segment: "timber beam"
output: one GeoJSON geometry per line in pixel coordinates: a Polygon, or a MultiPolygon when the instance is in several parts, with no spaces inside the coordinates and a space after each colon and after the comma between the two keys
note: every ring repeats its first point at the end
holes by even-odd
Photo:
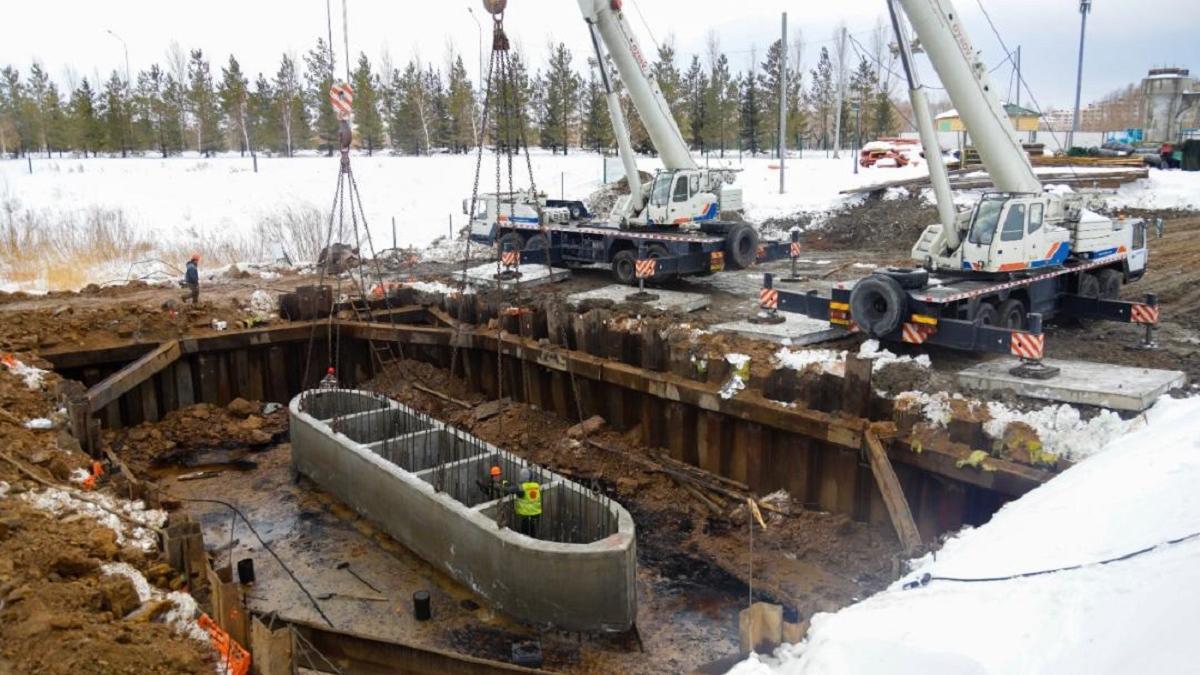
{"type": "Polygon", "coordinates": [[[141,384],[149,378],[172,364],[183,355],[180,342],[172,340],[161,345],[103,380],[87,391],[88,405],[92,413],[99,410],[141,384]]]}

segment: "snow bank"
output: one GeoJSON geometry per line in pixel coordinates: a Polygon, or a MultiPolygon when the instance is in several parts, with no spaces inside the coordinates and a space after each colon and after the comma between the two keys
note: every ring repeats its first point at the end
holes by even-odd
{"type": "MultiPolygon", "coordinates": [[[[809,349],[794,351],[782,348],[774,356],[781,367],[799,370],[803,370],[813,364],[818,364],[824,372],[840,376],[844,374],[847,352],[843,350],[809,349]]],[[[914,357],[906,355],[897,355],[881,347],[877,340],[867,339],[860,347],[857,357],[873,361],[872,372],[877,372],[890,365],[901,363],[911,363],[923,368],[931,368],[931,361],[925,353],[914,357]]]]}
{"type": "Polygon", "coordinates": [[[1200,623],[1200,537],[1106,565],[1093,564],[1200,531],[1200,397],[1161,400],[1147,415],[1149,424],[1108,444],[1107,449],[1001,509],[987,524],[952,537],[938,553],[917,561],[915,570],[882,593],[836,613],[814,615],[806,642],[781,648],[774,659],[752,658],[731,670],[738,675],[774,673],[813,675],[887,672],[894,675],[958,675],[1022,673],[1194,673],[1200,653],[1194,630],[1200,623]],[[967,583],[933,580],[923,587],[903,591],[903,584],[925,575],[968,578],[1004,576],[1082,564],[1080,569],[995,582],[967,583]]]}
{"type": "Polygon", "coordinates": [[[1106,199],[1107,205],[1112,208],[1175,209],[1184,210],[1200,210],[1200,172],[1150,170],[1148,178],[1121,186],[1114,195],[1106,199]]]}
{"type": "Polygon", "coordinates": [[[1126,421],[1112,411],[1105,410],[1085,421],[1077,408],[1066,404],[1051,405],[1026,412],[1014,410],[997,401],[985,403],[956,394],[907,391],[897,395],[896,402],[920,407],[926,419],[936,426],[944,427],[950,422],[952,401],[959,401],[965,404],[985,408],[990,419],[983,424],[985,434],[994,439],[1002,439],[1009,423],[1023,422],[1035,430],[1042,443],[1043,450],[1074,461],[1085,458],[1103,450],[1108,442],[1144,424],[1144,417],[1126,421]]]}
{"type": "Polygon", "coordinates": [[[199,614],[199,607],[190,594],[174,591],[165,593],[151,585],[140,571],[127,563],[118,562],[101,565],[102,574],[113,576],[123,576],[129,579],[135,588],[141,603],[164,598],[172,603],[171,608],[161,616],[163,621],[174,628],[180,634],[207,645],[211,643],[210,635],[197,623],[196,618],[199,614]]]}

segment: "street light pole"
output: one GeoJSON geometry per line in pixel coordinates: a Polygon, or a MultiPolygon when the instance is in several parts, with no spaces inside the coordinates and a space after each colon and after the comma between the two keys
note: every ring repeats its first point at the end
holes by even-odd
{"type": "MultiPolygon", "coordinates": [[[[111,29],[106,29],[107,33],[119,41],[123,46],[126,75],[126,86],[132,92],[131,74],[128,54],[128,47],[126,41],[111,29]]],[[[122,150],[124,158],[129,142],[129,136],[131,132],[131,120],[128,119],[130,117],[127,113],[127,119],[126,137],[124,141],[122,150]]]]}
{"type": "Polygon", "coordinates": [[[478,35],[478,76],[481,89],[485,78],[483,63],[483,53],[482,26],[472,7],[468,6],[467,10],[477,25],[478,35]]]}
{"type": "Polygon", "coordinates": [[[1080,110],[1081,90],[1086,24],[1087,16],[1091,9],[1092,0],[1080,0],[1081,27],[1078,57],[1077,78],[1072,128],[1068,138],[1066,150],[1069,152],[1075,141],[1075,135],[1080,129],[1080,110]]]}

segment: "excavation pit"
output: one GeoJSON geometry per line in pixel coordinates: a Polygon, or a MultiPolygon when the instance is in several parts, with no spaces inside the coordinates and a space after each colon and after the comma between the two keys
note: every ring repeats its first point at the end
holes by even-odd
{"type": "Polygon", "coordinates": [[[313,390],[295,397],[289,404],[293,467],[382,528],[415,553],[489,600],[496,608],[526,623],[577,631],[625,631],[634,623],[636,609],[634,525],[629,513],[616,502],[428,416],[369,391],[313,390]],[[535,539],[516,532],[513,497],[491,487],[490,469],[499,466],[501,477],[515,484],[523,468],[542,486],[542,512],[535,539]]]}

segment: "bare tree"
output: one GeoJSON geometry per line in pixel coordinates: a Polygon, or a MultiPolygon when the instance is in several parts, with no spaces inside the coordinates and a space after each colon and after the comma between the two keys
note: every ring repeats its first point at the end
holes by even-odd
{"type": "Polygon", "coordinates": [[[833,40],[836,59],[836,101],[834,109],[834,138],[833,157],[838,158],[841,145],[841,129],[843,100],[846,77],[845,76],[845,68],[846,54],[848,43],[846,26],[843,20],[834,30],[833,40]]]}

